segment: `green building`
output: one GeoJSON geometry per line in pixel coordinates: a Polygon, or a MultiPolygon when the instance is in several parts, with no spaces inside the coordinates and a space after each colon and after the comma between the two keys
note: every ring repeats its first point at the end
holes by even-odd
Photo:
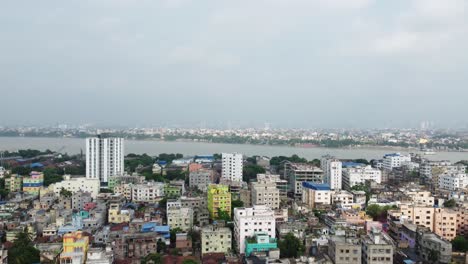
{"type": "Polygon", "coordinates": [[[219,211],[225,211],[230,217],[231,213],[231,194],[229,191],[229,187],[225,185],[215,184],[210,184],[208,188],[208,208],[210,215],[211,219],[217,219],[219,211]]]}
{"type": "Polygon", "coordinates": [[[22,187],[23,179],[21,176],[17,175],[18,176],[12,176],[9,178],[5,178],[5,189],[9,190],[9,192],[18,192],[22,190],[22,187]]]}
{"type": "Polygon", "coordinates": [[[249,255],[253,252],[267,252],[271,250],[271,249],[275,249],[278,248],[276,238],[270,238],[268,234],[263,232],[258,232],[252,237],[250,237],[246,238],[246,248],[245,252],[246,256],[251,256],[249,255]]]}
{"type": "Polygon", "coordinates": [[[180,186],[176,186],[169,184],[168,184],[164,187],[164,191],[165,197],[170,198],[177,198],[181,196],[182,194],[182,189],[180,186]]]}

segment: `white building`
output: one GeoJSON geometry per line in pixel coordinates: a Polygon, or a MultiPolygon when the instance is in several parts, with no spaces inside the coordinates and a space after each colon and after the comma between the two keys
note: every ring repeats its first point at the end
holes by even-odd
{"type": "Polygon", "coordinates": [[[403,155],[399,153],[391,153],[393,154],[388,154],[384,155],[383,159],[383,163],[382,165],[383,169],[390,171],[394,168],[397,168],[409,162],[411,162],[411,158],[410,155],[403,155]]]}
{"type": "Polygon", "coordinates": [[[167,214],[167,222],[171,229],[178,228],[179,228],[183,231],[188,231],[192,229],[193,223],[193,209],[188,207],[184,207],[172,206],[173,207],[168,207],[167,214]]]}
{"type": "Polygon", "coordinates": [[[239,253],[244,255],[245,251],[245,239],[252,236],[258,232],[264,232],[268,234],[270,238],[275,238],[275,222],[274,211],[267,206],[263,205],[257,205],[250,208],[234,208],[234,237],[236,241],[236,245],[239,253]]]}
{"type": "Polygon", "coordinates": [[[366,180],[370,180],[380,184],[382,180],[382,173],[379,169],[373,168],[369,165],[361,168],[361,166],[345,168],[343,171],[343,186],[346,188],[351,188],[356,185],[364,184],[366,180]]]}
{"type": "Polygon", "coordinates": [[[439,188],[442,189],[452,191],[464,188],[468,185],[468,179],[466,174],[465,173],[461,173],[455,174],[446,173],[439,176],[439,188]]]}
{"type": "Polygon", "coordinates": [[[156,202],[160,200],[164,195],[164,189],[165,183],[151,181],[144,184],[139,184],[133,185],[131,186],[132,190],[132,201],[135,202],[156,202]]]}
{"type": "Polygon", "coordinates": [[[91,179],[98,179],[104,183],[108,182],[109,177],[121,175],[124,173],[124,138],[104,137],[99,136],[86,139],[86,178],[91,179]]]}
{"type": "Polygon", "coordinates": [[[50,186],[55,194],[59,195],[62,188],[73,193],[80,192],[78,191],[86,192],[90,193],[92,198],[95,199],[99,193],[100,187],[100,181],[97,179],[90,179],[83,177],[79,177],[73,178],[68,175],[64,175],[64,180],[60,182],[55,183],[50,186]]]}
{"type": "Polygon", "coordinates": [[[251,182],[251,199],[253,205],[266,205],[273,209],[279,209],[280,203],[280,192],[277,188],[275,182],[251,182]]]}
{"type": "Polygon", "coordinates": [[[241,182],[242,181],[243,171],[243,156],[242,154],[234,153],[233,154],[227,153],[222,153],[222,173],[221,177],[233,181],[241,182]]]}
{"type": "Polygon", "coordinates": [[[302,202],[312,209],[318,206],[323,205],[331,205],[331,192],[330,188],[328,184],[318,184],[307,182],[302,183],[302,202]]]}
{"type": "Polygon", "coordinates": [[[329,184],[331,189],[334,190],[341,190],[342,188],[342,162],[339,160],[333,157],[326,155],[328,156],[323,156],[321,162],[321,169],[323,170],[324,174],[324,182],[329,184]]]}
{"type": "Polygon", "coordinates": [[[354,195],[351,193],[347,191],[342,190],[340,191],[336,191],[332,193],[332,200],[333,204],[340,204],[342,209],[343,208],[348,209],[352,208],[353,205],[355,205],[354,200],[354,195]]]}

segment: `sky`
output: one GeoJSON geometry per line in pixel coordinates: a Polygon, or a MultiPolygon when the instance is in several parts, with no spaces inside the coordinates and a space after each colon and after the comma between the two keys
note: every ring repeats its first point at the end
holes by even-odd
{"type": "Polygon", "coordinates": [[[248,0],[111,0],[3,1],[0,5],[0,102],[1,106],[0,125],[91,124],[102,126],[200,126],[262,126],[266,121],[273,127],[329,128],[359,128],[414,127],[429,120],[439,127],[468,127],[468,1],[464,0],[248,0]]]}

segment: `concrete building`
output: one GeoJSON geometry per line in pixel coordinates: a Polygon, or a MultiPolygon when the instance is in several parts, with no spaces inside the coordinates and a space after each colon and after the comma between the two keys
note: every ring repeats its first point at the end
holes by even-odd
{"type": "Polygon", "coordinates": [[[194,221],[193,213],[193,209],[189,207],[179,207],[175,206],[177,207],[172,207],[168,208],[167,213],[167,222],[171,229],[178,228],[185,232],[191,230],[193,226],[193,219],[194,221]]]}
{"type": "Polygon", "coordinates": [[[466,208],[458,208],[456,209],[457,213],[457,235],[461,236],[468,237],[468,209],[466,208]]]}
{"type": "Polygon", "coordinates": [[[133,185],[131,186],[132,194],[132,201],[135,202],[148,202],[153,203],[158,201],[164,197],[165,193],[165,187],[166,185],[164,183],[151,181],[144,184],[139,184],[133,185]]]}
{"type": "Polygon", "coordinates": [[[466,173],[459,173],[455,174],[449,173],[445,173],[441,175],[439,175],[439,189],[441,189],[449,191],[454,191],[460,189],[466,188],[468,185],[468,178],[466,173]]]}
{"type": "Polygon", "coordinates": [[[201,251],[202,255],[206,254],[215,253],[222,253],[226,254],[231,251],[232,239],[232,233],[229,227],[221,227],[210,225],[211,226],[206,226],[201,229],[201,251]]]}
{"type": "Polygon", "coordinates": [[[115,239],[112,248],[116,260],[120,260],[133,261],[129,263],[141,263],[141,259],[147,256],[148,254],[157,253],[157,243],[160,238],[164,242],[164,238],[158,235],[153,232],[146,232],[144,233],[127,233],[119,234],[119,237],[115,239]]]}
{"type": "Polygon", "coordinates": [[[408,219],[412,221],[414,224],[426,227],[433,231],[434,223],[434,216],[435,208],[433,207],[421,205],[401,204],[400,209],[400,213],[408,219]]]}
{"type": "Polygon", "coordinates": [[[210,213],[210,218],[214,219],[218,218],[219,211],[223,211],[231,215],[231,194],[229,191],[229,187],[225,185],[221,185],[211,184],[208,188],[208,209],[210,213]]]}
{"type": "Polygon", "coordinates": [[[371,233],[362,239],[362,264],[393,264],[393,245],[390,243],[391,239],[388,237],[377,228],[372,228],[371,233]]]}
{"type": "Polygon", "coordinates": [[[334,264],[361,264],[361,246],[358,239],[352,237],[348,238],[344,236],[332,236],[328,241],[328,256],[330,257],[334,264]]]}
{"type": "Polygon", "coordinates": [[[289,181],[280,178],[280,175],[268,174],[257,174],[257,182],[262,183],[268,183],[272,182],[275,183],[276,187],[279,191],[279,195],[281,199],[283,199],[287,198],[287,194],[289,189],[288,182],[289,181]]]}
{"type": "Polygon", "coordinates": [[[252,195],[251,197],[253,205],[266,205],[273,209],[279,209],[280,205],[280,200],[279,191],[276,186],[276,183],[272,182],[251,182],[251,189],[252,195]]]}
{"type": "Polygon", "coordinates": [[[267,206],[263,205],[258,205],[251,208],[234,208],[234,230],[235,244],[240,254],[244,254],[245,252],[246,238],[254,236],[258,232],[264,232],[271,238],[275,238],[275,222],[274,211],[267,206]]]}
{"type": "Polygon", "coordinates": [[[433,232],[438,235],[447,240],[452,241],[457,235],[457,212],[454,210],[446,208],[435,208],[434,217],[434,225],[433,232]]]}
{"type": "Polygon", "coordinates": [[[86,258],[89,245],[89,237],[84,235],[82,231],[77,231],[77,232],[65,234],[63,237],[63,250],[60,256],[60,263],[63,264],[73,263],[74,264],[82,264],[86,263],[86,258]]]}
{"type": "Polygon", "coordinates": [[[354,198],[353,194],[347,191],[342,190],[340,191],[336,191],[331,193],[331,197],[332,201],[333,204],[338,205],[338,203],[341,207],[342,208],[349,209],[355,204],[354,202],[354,198]]]}
{"type": "Polygon", "coordinates": [[[22,190],[22,187],[23,177],[16,175],[17,176],[12,176],[8,178],[5,178],[5,189],[9,190],[9,192],[18,192],[22,190]]]}
{"type": "Polygon", "coordinates": [[[343,188],[349,189],[356,185],[364,184],[368,180],[373,181],[380,184],[382,181],[382,172],[378,169],[372,167],[370,165],[362,167],[360,166],[354,167],[350,167],[343,169],[343,188]]]}
{"type": "Polygon", "coordinates": [[[86,192],[90,193],[93,199],[95,199],[99,193],[100,187],[100,181],[97,179],[90,179],[83,177],[79,177],[73,178],[69,175],[64,175],[64,180],[60,182],[54,183],[52,186],[53,192],[57,195],[59,195],[61,190],[64,189],[73,193],[80,192],[78,191],[86,192]]]}
{"type": "Polygon", "coordinates": [[[302,193],[302,202],[306,204],[310,209],[313,209],[321,205],[330,205],[331,203],[331,192],[330,188],[328,184],[318,184],[306,182],[303,182],[302,185],[303,192],[302,193]]]}
{"type": "Polygon", "coordinates": [[[327,155],[328,156],[323,156],[321,160],[321,169],[323,170],[324,174],[324,183],[325,183],[329,184],[331,189],[334,190],[341,190],[342,188],[342,162],[334,157],[327,155]]]}
{"type": "Polygon", "coordinates": [[[242,181],[243,171],[243,155],[238,153],[222,153],[222,173],[221,177],[233,181],[241,182],[242,181]]]}
{"type": "Polygon", "coordinates": [[[452,244],[448,241],[440,237],[426,229],[422,228],[418,228],[417,231],[416,245],[417,251],[419,255],[425,262],[430,263],[432,259],[434,253],[432,252],[437,252],[438,258],[438,263],[451,263],[452,253],[452,244]]]}
{"type": "Polygon", "coordinates": [[[108,214],[108,222],[113,224],[117,224],[124,223],[124,222],[129,223],[132,218],[134,213],[133,210],[129,209],[121,209],[120,205],[117,203],[111,203],[109,207],[108,214]]]}
{"type": "Polygon", "coordinates": [[[200,169],[190,172],[189,177],[189,186],[193,188],[197,188],[202,191],[205,192],[207,191],[209,185],[213,183],[214,177],[214,171],[210,169],[200,169]]]}
{"type": "Polygon", "coordinates": [[[34,171],[32,171],[29,177],[24,177],[23,180],[23,192],[26,193],[35,195],[39,195],[40,189],[43,187],[44,183],[44,177],[43,173],[34,171]]]}
{"type": "Polygon", "coordinates": [[[278,249],[277,242],[276,238],[274,238],[270,237],[268,233],[264,232],[255,232],[254,236],[246,238],[245,252],[245,256],[249,256],[253,253],[263,252],[267,252],[267,253],[271,250],[278,249]]]}
{"type": "Polygon", "coordinates": [[[110,177],[124,174],[124,138],[108,137],[104,137],[100,135],[96,137],[91,137],[86,139],[86,178],[91,179],[98,179],[106,185],[110,177]]]}
{"type": "Polygon", "coordinates": [[[431,193],[430,191],[411,190],[403,192],[411,199],[411,200],[414,204],[432,206],[434,206],[434,198],[431,193]]]}
{"type": "Polygon", "coordinates": [[[310,164],[292,163],[288,161],[283,162],[284,168],[284,177],[288,180],[290,189],[294,194],[294,196],[299,200],[302,196],[302,182],[320,183],[318,184],[323,183],[323,170],[310,164]]]}
{"type": "Polygon", "coordinates": [[[103,249],[99,248],[90,248],[87,253],[87,259],[86,264],[111,264],[114,262],[114,258],[113,253],[110,248],[103,249]]]}
{"type": "Polygon", "coordinates": [[[400,153],[391,153],[393,154],[388,154],[384,155],[383,160],[382,168],[390,172],[393,168],[396,168],[400,167],[406,163],[411,162],[411,158],[410,155],[403,155],[400,153]]]}

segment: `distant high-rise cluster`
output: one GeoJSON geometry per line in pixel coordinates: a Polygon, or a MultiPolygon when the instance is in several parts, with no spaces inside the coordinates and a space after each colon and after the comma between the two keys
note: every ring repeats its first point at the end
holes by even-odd
{"type": "Polygon", "coordinates": [[[91,137],[86,139],[86,178],[91,179],[99,179],[103,183],[107,183],[110,177],[124,174],[124,139],[115,137],[104,137],[100,135],[96,137],[91,137]]]}

